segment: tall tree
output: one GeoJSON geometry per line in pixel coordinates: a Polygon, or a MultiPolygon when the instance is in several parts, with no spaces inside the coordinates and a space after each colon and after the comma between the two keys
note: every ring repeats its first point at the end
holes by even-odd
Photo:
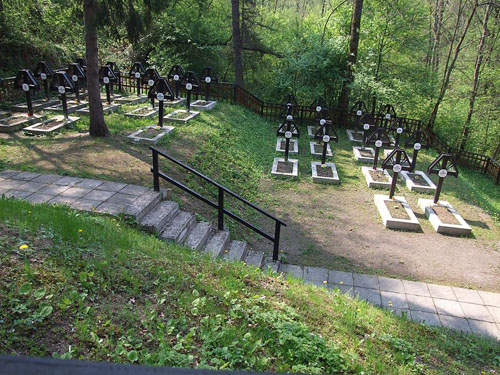
{"type": "Polygon", "coordinates": [[[90,126],[89,130],[90,136],[105,136],[109,135],[109,131],[104,120],[103,110],[100,93],[99,78],[97,30],[98,22],[98,9],[96,0],[84,0],[83,4],[84,8],[85,41],[86,47],[87,73],[87,87],[89,103],[90,126]]]}
{"type": "Polygon", "coordinates": [[[352,17],[351,22],[350,40],[349,47],[349,52],[347,58],[347,65],[345,75],[345,79],[342,86],[341,94],[339,100],[340,116],[339,120],[342,125],[345,120],[344,116],[348,109],[349,103],[349,86],[353,81],[353,69],[357,59],[360,32],[361,18],[362,14],[363,0],[354,0],[352,17]]]}
{"type": "Polygon", "coordinates": [[[472,87],[470,96],[467,116],[462,132],[462,137],[460,145],[460,149],[464,150],[466,145],[468,136],[470,131],[470,125],[472,118],[476,98],[478,89],[479,77],[481,72],[483,61],[488,59],[488,56],[484,57],[485,43],[486,39],[488,35],[488,22],[490,14],[492,7],[491,3],[488,3],[485,12],[482,23],[482,30],[478,48],[476,57],[474,70],[472,83],[472,87]]]}
{"type": "Polygon", "coordinates": [[[456,21],[453,29],[447,56],[446,62],[444,66],[443,77],[439,91],[439,93],[429,119],[428,126],[433,129],[439,108],[439,107],[443,100],[449,85],[451,74],[454,69],[459,55],[462,49],[462,45],[469,29],[478,6],[479,6],[477,0],[470,1],[464,0],[459,0],[458,3],[456,21]],[[469,17],[466,14],[469,2],[471,3],[469,17]]]}
{"type": "Polygon", "coordinates": [[[234,61],[235,83],[243,88],[243,71],[242,52],[243,48],[241,35],[240,24],[240,4],[239,0],[232,0],[232,40],[234,57],[234,61]]]}

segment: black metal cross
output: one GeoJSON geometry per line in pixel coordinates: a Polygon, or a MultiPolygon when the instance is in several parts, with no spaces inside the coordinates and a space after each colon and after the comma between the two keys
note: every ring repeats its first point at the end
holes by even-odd
{"type": "Polygon", "coordinates": [[[129,77],[136,79],[136,84],[137,96],[140,96],[142,76],[146,75],[145,74],[145,70],[144,67],[141,62],[135,62],[131,68],[129,72],[129,77]]]}
{"type": "Polygon", "coordinates": [[[159,102],[159,118],[158,127],[163,127],[164,100],[166,99],[170,100],[174,100],[174,93],[171,88],[166,78],[160,77],[162,78],[157,79],[154,85],[150,89],[148,96],[151,97],[155,97],[159,102]]]}
{"type": "Polygon", "coordinates": [[[212,83],[217,83],[218,81],[218,77],[214,68],[210,67],[205,67],[207,68],[204,68],[201,74],[201,79],[205,84],[205,101],[209,102],[210,94],[210,87],[212,83]]]}
{"type": "Polygon", "coordinates": [[[393,172],[393,174],[391,182],[391,186],[389,194],[389,198],[392,199],[394,195],[398,176],[399,172],[403,170],[410,171],[410,165],[407,153],[402,149],[396,146],[388,156],[382,163],[383,170],[391,168],[393,172]]]}
{"type": "Polygon", "coordinates": [[[80,102],[80,81],[86,80],[85,79],[85,73],[82,68],[78,63],[71,63],[68,68],[67,70],[68,74],[71,78],[75,87],[74,88],[76,98],[76,102],[80,102]]]}
{"type": "Polygon", "coordinates": [[[333,122],[330,120],[324,118],[319,120],[320,127],[315,134],[315,139],[323,143],[321,164],[324,165],[326,162],[326,156],[329,142],[332,140],[338,143],[338,137],[333,126],[333,122]]]}
{"type": "Polygon", "coordinates": [[[105,65],[100,68],[99,72],[99,76],[100,82],[104,84],[105,86],[107,102],[109,104],[113,103],[112,102],[112,97],[111,99],[112,91],[112,83],[116,81],[116,77],[114,73],[111,69],[109,65],[105,65]]]}
{"type": "Polygon", "coordinates": [[[118,83],[118,90],[121,91],[122,91],[122,85],[121,72],[116,62],[107,62],[106,65],[110,67],[111,71],[114,73],[115,77],[115,81],[113,82],[111,82],[111,92],[113,96],[113,84],[114,82],[118,83]]]}
{"type": "Polygon", "coordinates": [[[40,85],[31,71],[27,69],[19,70],[14,81],[14,87],[20,89],[21,89],[25,92],[28,110],[28,115],[33,116],[34,114],[31,94],[31,90],[40,90],[40,85]]]}
{"type": "Polygon", "coordinates": [[[174,82],[175,94],[175,98],[178,99],[180,98],[180,91],[181,81],[182,81],[185,74],[184,70],[183,69],[180,65],[174,65],[170,70],[167,76],[169,80],[174,82]]]}
{"type": "Polygon", "coordinates": [[[59,93],[62,104],[64,117],[66,120],[69,117],[67,105],[67,92],[73,92],[75,88],[73,82],[69,76],[65,71],[59,71],[55,73],[55,74],[50,84],[50,89],[59,93]]]}
{"type": "Polygon", "coordinates": [[[441,190],[444,179],[448,176],[454,176],[456,179],[458,176],[458,170],[456,162],[454,160],[452,155],[448,153],[442,153],[430,164],[427,170],[427,174],[437,174],[439,178],[434,197],[434,203],[437,204],[438,203],[441,190]]]}
{"type": "Polygon", "coordinates": [[[147,85],[149,87],[148,96],[151,100],[151,105],[154,109],[154,105],[155,95],[150,95],[151,89],[155,84],[156,81],[162,77],[160,75],[156,68],[150,67],[148,67],[145,73],[142,78],[142,83],[147,85]]]}
{"type": "Polygon", "coordinates": [[[52,70],[45,61],[42,61],[38,62],[34,72],[35,77],[43,82],[46,99],[47,101],[50,100],[49,85],[49,80],[54,76],[54,72],[52,70]]]}
{"type": "Polygon", "coordinates": [[[191,96],[192,91],[199,88],[200,84],[194,72],[193,71],[189,71],[184,74],[181,83],[185,88],[187,92],[186,105],[188,114],[190,112],[191,96]]]}
{"type": "Polygon", "coordinates": [[[390,144],[386,129],[385,127],[378,126],[370,133],[367,135],[365,131],[365,144],[372,143],[375,145],[375,154],[373,160],[373,170],[377,169],[378,160],[380,149],[384,144],[390,144]]]}
{"type": "Polygon", "coordinates": [[[411,166],[411,172],[415,171],[415,168],[419,151],[422,147],[429,148],[429,143],[427,139],[428,138],[426,134],[423,130],[417,129],[410,135],[405,143],[405,147],[413,147],[413,152],[411,166]]]}

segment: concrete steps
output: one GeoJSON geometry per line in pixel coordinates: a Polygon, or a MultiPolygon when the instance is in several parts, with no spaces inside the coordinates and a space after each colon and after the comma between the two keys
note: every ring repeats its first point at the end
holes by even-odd
{"type": "Polygon", "coordinates": [[[189,212],[179,211],[164,228],[160,235],[160,239],[165,240],[181,243],[185,240],[189,232],[196,224],[195,215],[189,212]]]}
{"type": "Polygon", "coordinates": [[[239,241],[235,240],[230,243],[229,248],[224,254],[224,258],[230,261],[242,261],[245,257],[247,253],[247,243],[243,241],[239,241]]]}
{"type": "Polygon", "coordinates": [[[217,230],[208,241],[205,246],[204,251],[208,253],[213,257],[220,257],[228,247],[230,239],[229,238],[229,232],[223,230],[221,231],[217,230]]]}
{"type": "Polygon", "coordinates": [[[214,227],[211,223],[203,222],[198,222],[192,229],[187,236],[185,243],[186,246],[194,250],[201,250],[206,245],[208,240],[214,231],[214,227]]]}
{"type": "Polygon", "coordinates": [[[148,233],[153,233],[160,232],[173,217],[176,216],[179,211],[179,207],[178,203],[171,201],[163,201],[158,204],[146,214],[144,216],[139,222],[148,233]]]}
{"type": "Polygon", "coordinates": [[[264,263],[264,259],[265,257],[264,252],[252,250],[248,250],[246,257],[244,258],[244,262],[249,265],[251,265],[258,268],[262,268],[262,267],[264,263]]]}

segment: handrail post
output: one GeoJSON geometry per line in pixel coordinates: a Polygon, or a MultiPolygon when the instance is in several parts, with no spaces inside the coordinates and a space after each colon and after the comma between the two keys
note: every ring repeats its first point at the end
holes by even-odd
{"type": "Polygon", "coordinates": [[[156,149],[152,149],[153,169],[153,175],[154,191],[160,191],[159,170],[158,153],[156,149]]]}
{"type": "Polygon", "coordinates": [[[224,191],[220,186],[218,189],[218,230],[223,230],[224,228],[224,191]]]}
{"type": "Polygon", "coordinates": [[[275,221],[275,233],[274,240],[273,257],[273,261],[278,261],[279,255],[279,250],[280,234],[281,224],[279,221],[275,221]]]}

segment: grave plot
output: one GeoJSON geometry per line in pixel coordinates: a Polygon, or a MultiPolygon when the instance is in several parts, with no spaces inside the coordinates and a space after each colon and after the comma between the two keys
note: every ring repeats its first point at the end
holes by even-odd
{"type": "MultiPolygon", "coordinates": [[[[277,140],[276,147],[276,151],[279,152],[285,152],[286,146],[286,138],[282,137],[278,137],[277,140]]],[[[289,153],[292,153],[297,154],[298,152],[298,140],[293,138],[289,140],[290,144],[289,153]]]]}
{"type": "Polygon", "coordinates": [[[6,118],[11,116],[12,115],[11,112],[5,111],[1,111],[0,109],[0,119],[6,118]]]}
{"type": "Polygon", "coordinates": [[[433,200],[420,198],[418,204],[428,218],[436,232],[451,235],[467,235],[471,233],[472,229],[462,217],[449,202],[439,200],[441,189],[445,178],[449,176],[458,177],[458,168],[451,154],[443,153],[436,158],[430,165],[427,171],[428,174],[437,174],[439,178],[435,193],[433,200]]]}
{"type": "Polygon", "coordinates": [[[56,91],[60,94],[61,106],[64,114],[29,126],[24,129],[25,133],[36,135],[43,135],[55,132],[65,127],[71,127],[71,125],[80,119],[77,117],[70,117],[69,114],[66,93],[68,92],[75,91],[75,86],[73,82],[65,71],[59,71],[55,73],[50,84],[50,91],[56,91]]]}
{"type": "MultiPolygon", "coordinates": [[[[117,81],[117,77],[108,65],[100,67],[99,74],[99,80],[101,85],[104,85],[105,89],[105,94],[101,94],[101,100],[103,99],[103,95],[105,95],[104,100],[106,101],[103,105],[103,113],[111,113],[120,109],[121,105],[117,104],[113,104],[113,99],[121,97],[121,95],[112,95],[112,83],[117,81]]],[[[75,111],[79,114],[89,115],[89,108],[82,108],[75,111]]]]}
{"type": "Polygon", "coordinates": [[[411,167],[409,171],[404,171],[401,173],[407,187],[411,191],[433,194],[436,190],[436,186],[424,171],[415,170],[416,163],[419,151],[423,147],[428,148],[429,146],[425,133],[422,130],[418,129],[413,133],[412,133],[405,144],[406,147],[413,147],[413,154],[411,160],[411,167]]]}
{"type": "Polygon", "coordinates": [[[389,174],[386,170],[377,169],[379,156],[381,148],[383,144],[384,135],[386,135],[386,130],[382,127],[378,127],[365,138],[365,143],[374,143],[375,147],[375,151],[373,157],[373,163],[371,168],[367,167],[362,167],[362,172],[370,188],[388,188],[391,184],[391,178],[389,174]]]}
{"type": "MultiPolygon", "coordinates": [[[[164,119],[174,122],[186,123],[195,117],[199,115],[199,112],[191,111],[191,97],[192,91],[200,86],[199,82],[195,75],[193,71],[189,71],[184,74],[179,84],[184,86],[187,92],[186,105],[186,110],[179,109],[172,112],[165,116],[164,119]]],[[[174,79],[177,86],[177,81],[174,79]]],[[[173,78],[179,78],[177,76],[173,78]]]]}
{"type": "Polygon", "coordinates": [[[120,104],[138,104],[146,102],[148,99],[147,95],[141,94],[141,89],[142,79],[146,72],[143,65],[139,62],[135,62],[131,68],[129,72],[129,77],[136,80],[136,94],[116,99],[116,102],[120,104]]]}
{"type": "MultiPolygon", "coordinates": [[[[331,149],[329,144],[331,140],[338,142],[338,137],[333,126],[332,121],[325,118],[320,118],[319,121],[320,126],[315,135],[316,142],[310,142],[311,152],[314,155],[321,155],[321,162],[313,161],[311,163],[311,170],[313,182],[318,183],[339,184],[340,182],[336,166],[333,162],[326,162],[326,156],[333,156],[331,149]],[[321,151],[320,154],[316,151],[321,151]],[[319,145],[319,150],[317,148],[319,145]]],[[[321,114],[326,116],[326,113],[321,114]]]]}
{"type": "Polygon", "coordinates": [[[360,146],[353,146],[353,153],[356,160],[356,161],[366,163],[372,163],[374,159],[375,151],[374,149],[370,147],[360,146]]]}
{"type": "Polygon", "coordinates": [[[346,133],[348,138],[350,142],[361,143],[363,143],[363,131],[358,131],[351,129],[346,129],[346,133]]]}
{"type": "Polygon", "coordinates": [[[205,100],[197,100],[192,103],[192,108],[199,110],[210,110],[214,108],[216,104],[216,101],[210,100],[210,87],[212,83],[218,83],[218,77],[214,69],[210,67],[206,67],[202,72],[201,79],[205,84],[205,100]]]}
{"type": "Polygon", "coordinates": [[[175,129],[173,126],[163,126],[161,127],[153,125],[149,125],[127,136],[130,141],[138,143],[142,143],[156,145],[162,138],[166,136],[175,129]]]}
{"type": "MultiPolygon", "coordinates": [[[[70,100],[68,101],[67,102],[67,111],[68,113],[72,113],[76,112],[76,111],[87,107],[88,103],[89,102],[83,101],[70,100]]],[[[45,110],[57,112],[61,112],[65,111],[61,103],[56,105],[45,108],[47,109],[45,110]]]]}
{"type": "Polygon", "coordinates": [[[42,61],[38,62],[36,67],[34,71],[34,75],[35,77],[38,81],[43,83],[43,86],[45,95],[45,99],[46,101],[50,101],[51,100],[49,87],[49,81],[54,77],[54,73],[53,71],[45,61],[42,61]]]}
{"type": "MultiPolygon", "coordinates": [[[[362,101],[358,101],[351,107],[350,112],[355,115],[354,124],[354,130],[350,131],[355,134],[360,133],[361,133],[362,136],[363,130],[361,126],[362,122],[362,117],[365,115],[365,120],[369,120],[366,116],[368,114],[368,110],[366,104],[362,101]]],[[[349,136],[349,132],[348,134],[349,140],[352,141],[350,137],[349,136]]]]}
{"type": "Polygon", "coordinates": [[[292,114],[294,109],[294,105],[289,94],[287,105],[286,103],[286,114],[285,116],[286,120],[281,124],[277,131],[277,135],[284,135],[285,139],[285,148],[284,150],[285,154],[284,158],[274,158],[271,174],[276,177],[293,178],[298,178],[298,159],[289,159],[290,147],[290,142],[294,134],[294,129],[296,135],[299,136],[298,130],[296,126],[293,122],[293,118],[292,114]]]}
{"type": "Polygon", "coordinates": [[[29,116],[25,114],[12,114],[14,115],[1,119],[0,120],[0,132],[6,133],[10,133],[15,132],[24,128],[29,125],[43,120],[45,116],[36,115],[34,116],[29,116]]]}
{"type": "Polygon", "coordinates": [[[410,165],[404,166],[403,161],[408,160],[408,156],[404,150],[396,148],[391,153],[382,163],[382,167],[386,173],[388,169],[392,169],[393,173],[391,181],[389,196],[378,194],[374,195],[374,201],[385,227],[393,229],[401,229],[415,231],[420,230],[420,225],[414,213],[403,196],[394,196],[398,174],[404,169],[408,170],[410,165]]]}
{"type": "Polygon", "coordinates": [[[145,118],[149,118],[154,116],[158,113],[158,109],[147,106],[143,107],[141,107],[133,110],[129,112],[125,113],[125,116],[130,117],[145,118]]]}

